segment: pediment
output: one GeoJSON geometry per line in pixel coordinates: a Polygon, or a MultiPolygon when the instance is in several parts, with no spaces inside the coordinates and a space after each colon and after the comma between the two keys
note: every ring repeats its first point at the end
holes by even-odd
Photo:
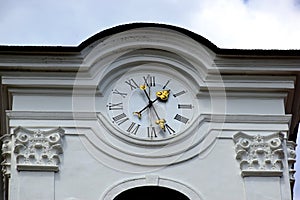
{"type": "Polygon", "coordinates": [[[80,85],[84,84],[93,85],[102,85],[109,84],[109,77],[117,76],[123,73],[131,67],[151,63],[164,67],[170,67],[178,71],[178,73],[185,74],[196,84],[198,88],[203,84],[208,70],[212,67],[215,56],[215,54],[211,48],[216,48],[214,45],[204,38],[186,30],[174,26],[155,24],[146,24],[131,24],[119,26],[99,33],[82,43],[79,47],[82,48],[83,61],[76,79],[80,85]]]}

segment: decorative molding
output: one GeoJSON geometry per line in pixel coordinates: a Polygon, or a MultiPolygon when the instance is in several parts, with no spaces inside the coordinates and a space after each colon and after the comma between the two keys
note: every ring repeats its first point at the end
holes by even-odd
{"type": "Polygon", "coordinates": [[[156,186],[163,187],[175,190],[183,194],[190,199],[195,200],[202,200],[204,199],[202,194],[201,194],[199,190],[195,190],[191,187],[189,185],[185,185],[182,181],[168,179],[168,178],[161,177],[157,175],[147,175],[143,177],[138,177],[128,180],[124,180],[121,182],[113,186],[112,188],[108,189],[104,196],[103,196],[98,199],[109,200],[113,199],[117,196],[123,192],[130,189],[138,187],[149,186],[156,186]]]}
{"type": "Polygon", "coordinates": [[[3,160],[1,163],[2,168],[1,170],[4,177],[10,177],[11,171],[11,159],[12,145],[11,136],[9,135],[3,135],[5,136],[1,137],[2,145],[1,153],[3,160]]]}
{"type": "Polygon", "coordinates": [[[260,115],[254,114],[244,115],[224,114],[201,114],[200,117],[204,117],[205,121],[212,122],[216,122],[235,123],[245,123],[266,124],[289,124],[291,120],[292,116],[293,115],[288,114],[284,115],[260,115]]]}
{"type": "Polygon", "coordinates": [[[250,135],[240,132],[235,134],[233,139],[236,144],[235,146],[236,154],[236,158],[240,163],[241,174],[243,177],[248,176],[282,176],[283,172],[283,163],[284,153],[282,143],[284,136],[282,133],[277,133],[266,136],[259,135],[250,135]]]}
{"type": "Polygon", "coordinates": [[[63,152],[62,145],[62,138],[64,135],[64,130],[60,128],[55,129],[46,131],[38,130],[29,130],[23,127],[19,127],[14,130],[15,140],[14,152],[16,156],[16,162],[17,170],[43,171],[59,171],[60,156],[63,152]]]}
{"type": "Polygon", "coordinates": [[[7,110],[6,115],[10,120],[74,120],[74,118],[78,120],[96,120],[97,118],[97,113],[93,112],[71,112],[63,111],[65,112],[59,111],[61,112],[43,111],[8,111],[7,110]]]}
{"type": "Polygon", "coordinates": [[[145,178],[145,182],[147,185],[151,185],[158,186],[159,184],[159,177],[158,175],[154,175],[148,174],[150,175],[146,175],[145,178]]]}
{"type": "Polygon", "coordinates": [[[296,153],[295,149],[297,144],[295,142],[291,141],[287,141],[286,146],[287,144],[287,156],[288,166],[289,170],[290,182],[294,182],[295,180],[295,179],[294,175],[296,171],[293,167],[294,167],[294,163],[296,162],[296,153]]]}
{"type": "MultiPolygon", "coordinates": [[[[7,111],[6,116],[11,120],[25,120],[29,119],[40,120],[74,120],[74,118],[80,120],[94,120],[98,118],[101,113],[93,112],[63,112],[41,111],[7,111]]],[[[198,116],[208,122],[218,122],[216,123],[222,122],[231,123],[235,122],[248,123],[253,123],[266,124],[264,123],[273,124],[283,124],[290,123],[292,115],[288,114],[284,115],[244,115],[222,114],[201,114],[198,116]]]]}

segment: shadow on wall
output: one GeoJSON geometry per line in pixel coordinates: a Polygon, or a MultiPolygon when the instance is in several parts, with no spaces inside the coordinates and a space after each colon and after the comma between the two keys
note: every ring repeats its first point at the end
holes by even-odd
{"type": "Polygon", "coordinates": [[[296,158],[296,162],[294,167],[296,171],[295,176],[295,180],[294,191],[293,189],[294,193],[294,197],[293,200],[300,200],[300,137],[299,133],[300,129],[298,129],[297,145],[296,149],[296,153],[297,157],[296,158]]]}

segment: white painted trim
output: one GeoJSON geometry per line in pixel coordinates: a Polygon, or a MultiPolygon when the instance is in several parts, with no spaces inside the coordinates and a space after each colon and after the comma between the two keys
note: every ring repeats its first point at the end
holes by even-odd
{"type": "MultiPolygon", "coordinates": [[[[201,114],[197,117],[202,119],[207,122],[217,122],[234,123],[243,123],[276,124],[289,124],[292,116],[291,114],[281,115],[239,115],[241,114],[236,115],[230,114],[226,115],[220,114],[201,114]]],[[[39,111],[7,111],[6,114],[9,120],[14,120],[18,119],[27,120],[25,119],[32,120],[88,120],[97,120],[99,113],[91,112],[57,112],[53,111],[49,112],[39,111]]]]}
{"type": "Polygon", "coordinates": [[[149,181],[149,174],[148,176],[146,175],[145,177],[131,178],[133,179],[125,180],[117,184],[111,188],[107,190],[103,197],[98,199],[108,200],[112,200],[117,196],[123,192],[129,189],[137,187],[147,186],[151,186],[156,185],[156,186],[169,188],[177,191],[185,195],[191,200],[204,200],[201,196],[199,191],[196,191],[189,186],[178,181],[173,180],[166,178],[162,178],[158,176],[156,176],[157,178],[157,182],[153,183],[154,182],[149,181]]]}

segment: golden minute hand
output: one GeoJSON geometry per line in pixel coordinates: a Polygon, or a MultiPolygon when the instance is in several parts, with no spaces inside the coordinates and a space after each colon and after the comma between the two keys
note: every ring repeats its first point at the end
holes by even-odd
{"type": "Polygon", "coordinates": [[[135,112],[133,112],[133,114],[138,116],[138,117],[140,120],[142,116],[142,112],[148,108],[150,108],[152,105],[157,99],[153,101],[152,102],[146,90],[147,86],[145,85],[140,85],[140,86],[139,88],[144,91],[145,94],[148,100],[148,104],[143,108],[139,111],[135,112]]]}
{"type": "Polygon", "coordinates": [[[168,100],[169,94],[169,90],[164,90],[156,92],[156,99],[152,101],[149,96],[147,92],[146,91],[146,85],[142,85],[141,84],[140,89],[143,90],[149,102],[147,106],[145,106],[142,110],[132,113],[138,116],[138,118],[141,118],[142,114],[142,112],[148,108],[150,108],[152,107],[155,114],[157,118],[156,123],[156,125],[157,123],[164,132],[165,130],[165,119],[161,119],[158,114],[154,106],[153,107],[153,103],[157,101],[157,100],[166,101],[168,100]]]}

